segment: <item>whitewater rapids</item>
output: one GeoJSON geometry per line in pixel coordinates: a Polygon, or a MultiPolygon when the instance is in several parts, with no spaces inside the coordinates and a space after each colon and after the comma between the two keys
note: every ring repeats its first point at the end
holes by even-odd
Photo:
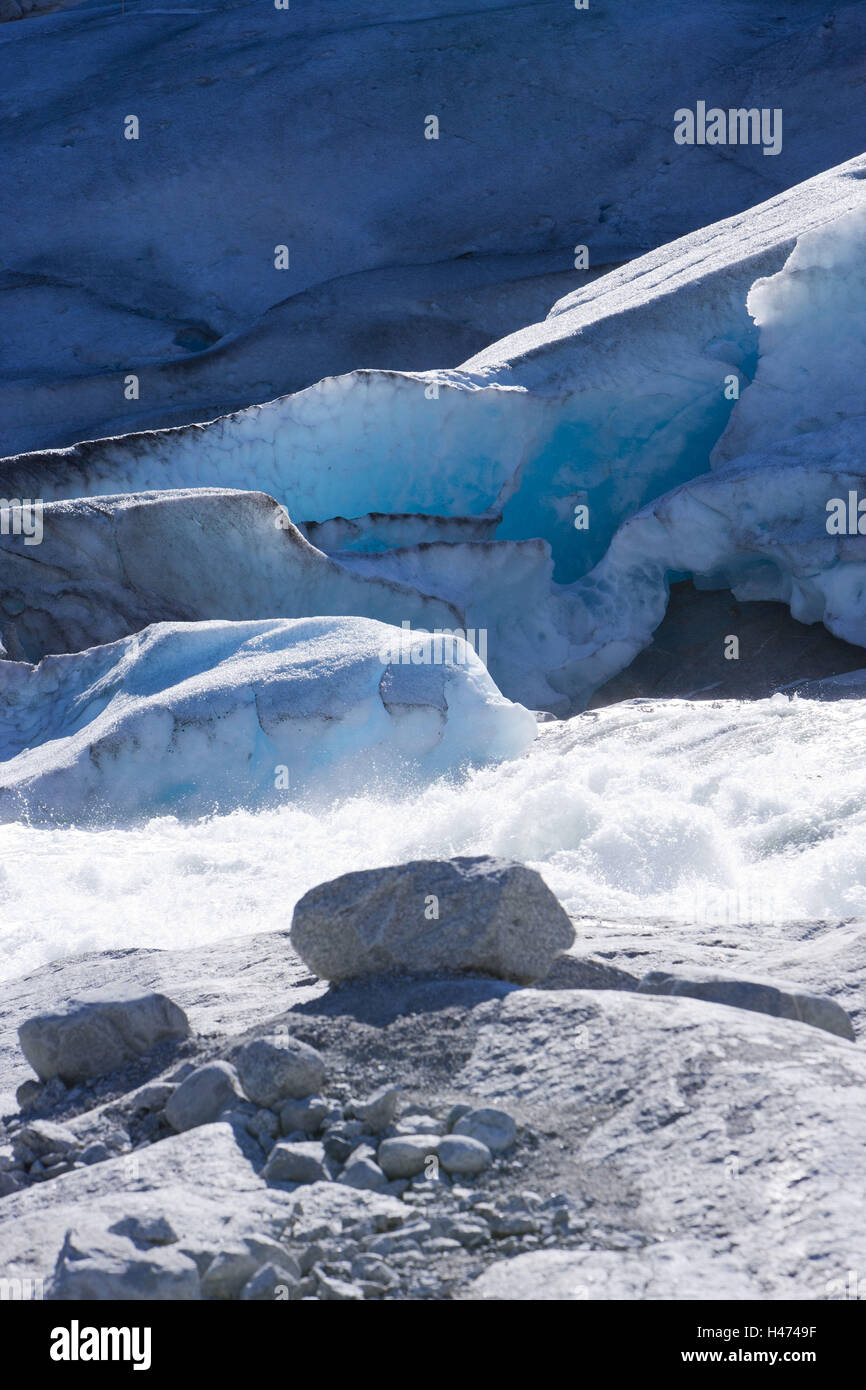
{"type": "Polygon", "coordinates": [[[452,779],[441,779],[396,796],[371,790],[314,811],[297,802],[262,812],[239,811],[192,821],[164,815],[132,828],[39,828],[18,822],[0,826],[1,973],[10,979],[68,954],[109,949],[190,947],[245,933],[288,929],[296,899],[312,885],[346,871],[415,858],[486,852],[515,857],[537,868],[573,915],[603,919],[754,926],[789,921],[845,919],[866,912],[866,699],[823,703],[778,695],[758,702],[643,701],[621,705],[541,727],[536,743],[515,759],[452,779]]]}

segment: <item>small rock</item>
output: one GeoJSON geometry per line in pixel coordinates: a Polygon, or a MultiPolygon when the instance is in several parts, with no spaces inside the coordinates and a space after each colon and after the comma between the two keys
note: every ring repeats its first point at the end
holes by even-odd
{"type": "Polygon", "coordinates": [[[21,1111],[25,1111],[35,1106],[39,1101],[43,1093],[43,1086],[36,1080],[29,1078],[19,1085],[16,1091],[16,1101],[21,1111]]]}
{"type": "Polygon", "coordinates": [[[465,1247],[471,1249],[486,1242],[490,1236],[489,1228],[484,1223],[465,1220],[454,1220],[447,1223],[445,1230],[445,1234],[465,1247]]]}
{"type": "Polygon", "coordinates": [[[436,1137],[410,1135],[386,1139],[379,1145],[377,1155],[379,1165],[389,1178],[411,1178],[423,1172],[428,1158],[437,1155],[439,1145],[442,1141],[436,1137]]]}
{"type": "Polygon", "coordinates": [[[50,1154],[63,1155],[79,1151],[80,1141],[73,1131],[66,1126],[44,1120],[36,1120],[24,1126],[16,1132],[13,1141],[13,1152],[30,1162],[38,1158],[45,1160],[50,1154]]]}
{"type": "Polygon", "coordinates": [[[386,1129],[392,1121],[396,1112],[399,1096],[397,1088],[390,1086],[383,1086],[365,1100],[351,1100],[347,1106],[348,1113],[358,1119],[368,1132],[376,1134],[386,1129]]]}
{"type": "Polygon", "coordinates": [[[215,1121],[224,1111],[243,1099],[236,1070],[229,1063],[220,1060],[203,1065],[192,1072],[172,1093],[165,1108],[165,1115],[172,1128],[181,1132],[215,1121]]]}
{"type": "Polygon", "coordinates": [[[266,1181],[297,1183],[310,1183],[327,1179],[329,1175],[324,1165],[325,1153],[323,1145],[315,1140],[301,1143],[279,1142],[272,1150],[262,1175],[266,1181]]]}
{"type": "Polygon", "coordinates": [[[326,1073],[324,1060],[315,1049],[289,1036],[279,1046],[262,1037],[242,1045],[234,1058],[243,1089],[247,1096],[258,1105],[273,1108],[282,1100],[287,1098],[298,1099],[315,1094],[322,1086],[326,1073]]]}
{"type": "Polygon", "coordinates": [[[255,1137],[266,1152],[271,1148],[277,1137],[280,1127],[279,1117],[271,1110],[264,1108],[259,1110],[247,1122],[246,1127],[249,1133],[255,1137]]]}
{"type": "Polygon", "coordinates": [[[126,1237],[139,1247],[170,1245],[177,1242],[179,1236],[164,1215],[143,1216],[131,1215],[120,1220],[109,1228],[110,1232],[126,1237]]]}
{"type": "Polygon", "coordinates": [[[280,1128],[283,1135],[288,1135],[295,1132],[312,1133],[318,1132],[333,1108],[329,1102],[318,1096],[310,1096],[301,1100],[288,1099],[280,1109],[280,1128]]]}
{"type": "Polygon", "coordinates": [[[317,1271],[317,1289],[319,1298],[326,1301],[363,1301],[363,1291],[355,1284],[339,1278],[328,1275],[322,1271],[317,1271]]]}
{"type": "Polygon", "coordinates": [[[149,1113],[163,1109],[175,1089],[175,1085],[169,1082],[154,1082],[141,1087],[129,1097],[129,1107],[132,1113],[149,1113]]]}
{"type": "Polygon", "coordinates": [[[441,1139],[438,1150],[440,1162],[447,1172],[466,1175],[473,1175],[484,1171],[492,1163],[492,1155],[487,1145],[479,1140],[464,1134],[453,1134],[441,1139]]]}
{"type": "Polygon", "coordinates": [[[284,1276],[294,1281],[299,1280],[301,1272],[299,1264],[291,1255],[275,1242],[265,1237],[256,1236],[246,1238],[237,1246],[219,1250],[200,1281],[203,1297],[218,1300],[236,1299],[247,1284],[263,1266],[272,1266],[281,1270],[284,1276]]]}
{"type": "Polygon", "coordinates": [[[455,1134],[468,1136],[481,1142],[493,1153],[500,1153],[513,1146],[516,1138],[516,1124],[513,1118],[505,1111],[493,1108],[480,1108],[469,1111],[457,1121],[453,1128],[455,1134]]]}
{"type": "MultiPolygon", "coordinates": [[[[347,1161],[358,1145],[363,1133],[363,1127],[360,1121],[346,1121],[328,1127],[324,1135],[323,1142],[326,1154],[335,1162],[341,1164],[347,1161]]],[[[375,1136],[366,1136],[371,1139],[375,1136]]]]}
{"type": "Polygon", "coordinates": [[[149,1052],[160,1043],[185,1039],[191,1031],[184,1011],[163,994],[130,988],[99,991],[71,1001],[64,1009],[28,1018],[18,1029],[19,1041],[25,1056],[41,1080],[46,1081],[54,1077],[72,1083],[110,1074],[121,1066],[149,1052]]]}
{"type": "Polygon", "coordinates": [[[446,1119],[445,1126],[447,1131],[450,1132],[458,1122],[461,1119],[473,1109],[469,1104],[456,1104],[451,1108],[446,1119]]]}
{"type": "Polygon", "coordinates": [[[300,1296],[301,1281],[294,1278],[285,1271],[272,1264],[266,1264],[255,1273],[242,1288],[240,1295],[240,1301],[297,1301],[300,1296]]]}
{"type": "Polygon", "coordinates": [[[83,1163],[88,1166],[97,1163],[105,1161],[112,1156],[109,1150],[105,1144],[97,1141],[86,1146],[82,1151],[80,1156],[83,1163]]]}
{"type": "Polygon", "coordinates": [[[798,1021],[853,1041],[855,1033],[851,1019],[845,1010],[830,997],[814,994],[789,985],[723,976],[714,972],[693,969],[688,977],[674,975],[664,971],[654,971],[644,976],[638,987],[640,993],[689,997],[798,1021]]]}
{"type": "Polygon", "coordinates": [[[380,1289],[392,1288],[399,1283],[398,1277],[383,1260],[372,1254],[365,1254],[353,1259],[351,1266],[352,1278],[380,1289]]]}
{"type": "Polygon", "coordinates": [[[352,1157],[338,1178],[339,1183],[361,1189],[375,1191],[383,1191],[388,1189],[389,1179],[379,1165],[370,1157],[352,1157]]]}
{"type": "Polygon", "coordinates": [[[423,1134],[442,1135],[445,1127],[443,1122],[431,1116],[417,1115],[401,1119],[394,1127],[395,1134],[399,1136],[416,1134],[423,1134]]]}

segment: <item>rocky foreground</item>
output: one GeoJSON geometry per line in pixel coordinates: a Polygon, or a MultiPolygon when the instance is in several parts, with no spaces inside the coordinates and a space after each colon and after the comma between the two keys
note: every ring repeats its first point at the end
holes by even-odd
{"type": "Polygon", "coordinates": [[[866,1255],[860,1196],[866,1163],[866,1059],[857,1035],[863,1008],[866,932],[853,924],[691,930],[578,922],[579,935],[539,876],[520,865],[484,858],[425,862],[347,875],[306,894],[288,932],[230,941],[199,951],[127,951],[77,957],[7,986],[0,1009],[0,1099],[7,1101],[0,1138],[0,1276],[52,1299],[738,1299],[849,1298],[866,1255]]]}

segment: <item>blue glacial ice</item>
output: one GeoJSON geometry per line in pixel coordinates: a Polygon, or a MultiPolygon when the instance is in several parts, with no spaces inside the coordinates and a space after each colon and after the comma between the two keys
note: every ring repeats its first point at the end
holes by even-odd
{"type": "Polygon", "coordinates": [[[197,814],[302,800],[327,805],[332,797],[413,785],[523,752],[537,734],[532,713],[503,699],[469,644],[457,637],[434,647],[434,637],[413,635],[391,660],[396,629],[366,618],[308,619],[154,625],[135,635],[79,653],[46,657],[38,665],[0,660],[0,700],[4,713],[0,745],[0,820],[94,822],[173,812],[197,814]]]}
{"type": "MultiPolygon", "coordinates": [[[[360,371],[203,425],[114,438],[8,459],[0,466],[7,495],[59,498],[169,488],[259,489],[275,498],[317,545],[305,553],[303,591],[287,611],[301,551],[282,548],[291,576],[274,578],[282,562],[270,545],[262,553],[263,580],[256,582],[257,531],[249,531],[245,606],[231,617],[272,617],[332,610],[428,626],[446,612],[458,627],[486,630],[489,669],[506,697],[562,715],[579,710],[606,679],[624,668],[647,643],[664,614],[671,577],[692,575],[704,587],[732,587],[739,596],[784,601],[801,622],[821,622],[848,641],[863,642],[862,537],[831,536],[824,527],[826,501],[861,485],[862,424],[859,384],[865,376],[862,265],[866,158],[859,157],[740,214],[646,255],[558,302],[546,319],[495,344],[453,372],[411,373],[360,371]],[[588,508],[586,529],[574,525],[580,507],[588,508]]],[[[191,596],[208,562],[193,546],[181,589],[191,596]]],[[[151,617],[222,615],[199,605],[182,614],[161,611],[151,617]]],[[[167,570],[183,571],[183,548],[167,570]]],[[[233,553],[245,548],[238,530],[233,553]]]]}

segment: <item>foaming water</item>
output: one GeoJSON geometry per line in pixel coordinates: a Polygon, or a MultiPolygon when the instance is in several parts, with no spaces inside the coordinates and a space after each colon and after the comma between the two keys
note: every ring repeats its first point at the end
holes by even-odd
{"type": "Polygon", "coordinates": [[[296,805],[257,814],[241,812],[192,823],[164,817],[134,829],[37,829],[18,824],[0,827],[0,975],[8,979],[69,953],[112,948],[196,946],[230,935],[288,928],[296,899],[312,885],[346,871],[420,857],[494,852],[537,866],[569,911],[614,920],[655,917],[682,922],[764,922],[866,915],[866,700],[821,704],[778,697],[761,702],[653,702],[617,706],[544,728],[533,748],[517,760],[395,799],[371,793],[314,813],[296,805]]]}

